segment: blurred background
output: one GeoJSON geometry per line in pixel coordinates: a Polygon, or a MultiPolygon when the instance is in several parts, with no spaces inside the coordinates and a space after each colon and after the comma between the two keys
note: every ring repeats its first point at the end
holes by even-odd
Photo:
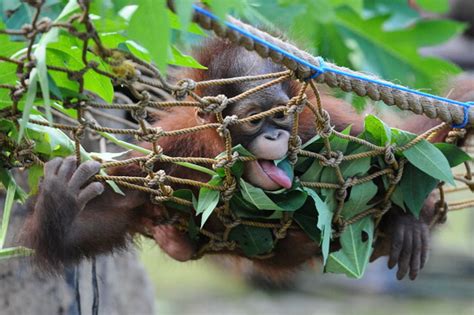
{"type": "MultiPolygon", "coordinates": [[[[385,259],[380,259],[370,265],[363,279],[355,280],[338,275],[323,274],[319,266],[306,266],[296,274],[291,282],[279,286],[250,274],[235,274],[226,262],[207,259],[185,263],[176,262],[165,256],[153,242],[141,240],[136,252],[98,258],[101,314],[168,314],[172,315],[203,314],[329,314],[474,314],[474,209],[449,212],[447,222],[435,232],[430,259],[416,281],[397,281],[395,277],[396,270],[387,270],[385,259]]],[[[276,33],[282,32],[300,47],[342,66],[379,75],[385,79],[434,93],[440,93],[448,76],[474,76],[474,0],[301,0],[209,1],[217,12],[227,12],[276,33]]],[[[68,270],[63,279],[54,279],[32,270],[23,258],[0,262],[0,314],[55,314],[78,315],[75,285],[76,275],[80,280],[82,314],[90,314],[91,304],[90,263],[83,263],[78,270],[68,270]]],[[[203,37],[202,32],[172,32],[170,41],[185,52],[203,37]]],[[[97,13],[112,12],[108,19],[118,19],[115,13],[125,5],[136,1],[93,1],[97,13]]],[[[14,244],[16,235],[26,212],[23,206],[17,205],[14,210],[8,242],[14,244]]],[[[23,13],[18,1],[2,0],[0,4],[4,20],[23,13]]],[[[340,94],[361,111],[365,108],[366,100],[355,96],[340,94]]],[[[468,189],[448,196],[449,200],[464,200],[472,194],[468,189]]],[[[46,1],[53,7],[66,1],[46,1]]],[[[377,105],[380,110],[395,110],[377,105]]],[[[4,202],[0,198],[0,209],[4,202]]]]}

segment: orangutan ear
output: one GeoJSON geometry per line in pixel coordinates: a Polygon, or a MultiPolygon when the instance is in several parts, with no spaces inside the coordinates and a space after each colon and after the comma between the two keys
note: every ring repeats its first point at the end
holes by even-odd
{"type": "Polygon", "coordinates": [[[202,125],[208,123],[213,123],[217,122],[217,120],[214,113],[207,113],[197,108],[195,111],[195,115],[197,123],[200,125],[202,125]]]}

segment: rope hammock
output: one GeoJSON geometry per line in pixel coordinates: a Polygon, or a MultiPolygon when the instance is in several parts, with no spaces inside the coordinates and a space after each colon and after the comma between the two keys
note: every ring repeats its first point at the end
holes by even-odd
{"type": "MultiPolygon", "coordinates": [[[[301,190],[307,193],[312,189],[334,199],[330,221],[334,239],[343,235],[348,227],[369,217],[376,227],[381,218],[392,206],[392,199],[408,163],[403,153],[447,128],[452,128],[445,142],[454,143],[465,134],[465,127],[474,127],[474,110],[471,103],[464,103],[410,89],[331,64],[300,50],[294,46],[233,18],[223,24],[213,15],[199,6],[195,6],[194,21],[205,29],[214,31],[218,35],[287,67],[286,71],[261,75],[196,82],[186,79],[174,84],[168,82],[154,65],[145,62],[130,53],[106,47],[102,42],[89,16],[88,1],[78,1],[81,12],[73,14],[63,23],[39,18],[41,5],[35,6],[33,22],[17,30],[0,30],[0,34],[23,37],[28,43],[26,51],[18,57],[0,56],[1,61],[15,65],[18,83],[0,84],[0,88],[9,91],[11,105],[0,110],[0,119],[10,120],[18,131],[22,128],[19,118],[28,118],[27,128],[38,126],[70,132],[78,162],[88,156],[80,146],[87,130],[116,144],[140,152],[142,156],[102,163],[102,169],[139,163],[146,177],[96,175],[95,180],[112,182],[120,186],[149,193],[152,202],[181,210],[156,224],[171,224],[189,233],[206,239],[195,258],[209,253],[240,248],[247,254],[255,258],[265,259],[272,256],[272,249],[278,241],[284,238],[289,229],[305,229],[305,221],[291,209],[282,209],[274,218],[251,218],[238,215],[234,207],[235,201],[246,196],[233,167],[240,163],[255,159],[233,148],[229,126],[251,122],[279,113],[294,116],[289,145],[288,163],[296,169],[303,168],[302,163],[314,161],[324,169],[330,169],[333,176],[329,181],[313,181],[304,176],[299,179],[301,190]],[[334,129],[330,123],[330,118],[319,96],[317,82],[378,101],[433,118],[440,119],[443,123],[401,145],[391,144],[379,145],[334,129]],[[31,80],[42,65],[49,71],[62,73],[78,85],[77,96],[58,101],[64,108],[73,109],[77,119],[65,116],[64,112],[52,109],[53,114],[63,120],[50,122],[29,115],[25,109],[20,110],[20,101],[25,97],[36,97],[36,82],[31,80]],[[54,29],[63,29],[81,42],[81,69],[72,69],[64,66],[36,64],[34,43],[37,37],[54,29]],[[285,81],[298,79],[302,82],[298,94],[286,104],[248,117],[223,116],[222,111],[226,106],[264,89],[285,81]],[[225,152],[216,158],[179,156],[173,157],[165,155],[159,144],[159,139],[172,136],[189,135],[206,129],[215,129],[224,140],[225,152]],[[216,117],[216,122],[189,128],[168,131],[149,125],[145,119],[149,111],[180,107],[195,107],[216,117]],[[203,210],[202,216],[216,215],[223,227],[223,233],[215,233],[195,226],[196,207],[191,198],[174,188],[177,184],[216,192],[219,203],[215,208],[203,210]],[[128,99],[114,103],[99,102],[87,96],[83,77],[90,71],[107,78],[116,86],[124,86],[139,101],[133,102],[128,99]],[[347,195],[356,188],[378,178],[383,178],[385,185],[384,196],[377,203],[359,212],[347,211],[347,195]],[[194,91],[200,87],[262,80],[260,85],[234,97],[197,95],[194,91]],[[154,168],[159,163],[173,163],[212,175],[216,180],[207,183],[172,176],[154,168]],[[319,137],[316,141],[317,150],[311,149],[311,144],[302,144],[298,134],[299,115],[306,106],[315,116],[314,128],[319,137]],[[137,124],[126,123],[127,128],[112,128],[99,124],[93,116],[102,115],[116,121],[99,110],[119,109],[130,112],[137,124]],[[265,236],[270,235],[270,245],[260,252],[248,247],[241,238],[243,227],[266,230],[259,242],[266,242],[265,236]],[[356,161],[368,161],[377,156],[385,167],[369,171],[369,163],[364,174],[348,170],[347,165],[356,161]],[[139,76],[135,70],[126,75],[106,70],[90,57],[92,52],[113,70],[129,64],[150,76],[139,76]],[[113,135],[130,135],[151,144],[152,151],[120,140],[113,135]],[[345,153],[334,148],[337,140],[363,147],[365,151],[345,153]],[[316,103],[309,102],[304,95],[307,90],[316,95],[316,103]],[[164,100],[156,94],[174,96],[164,100]],[[81,31],[77,25],[83,26],[86,31],[81,31]]],[[[5,168],[29,167],[43,164],[45,159],[31,138],[25,136],[17,144],[7,132],[0,131],[0,165],[5,168]]],[[[438,186],[440,197],[432,225],[445,219],[448,208],[442,182],[438,186]]],[[[468,162],[465,162],[466,174],[454,176],[473,190],[474,184],[468,162]]],[[[474,199],[452,203],[451,210],[474,206],[474,199]]]]}

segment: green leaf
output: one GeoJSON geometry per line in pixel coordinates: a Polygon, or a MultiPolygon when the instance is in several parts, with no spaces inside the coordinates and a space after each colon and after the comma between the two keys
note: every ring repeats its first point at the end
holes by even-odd
{"type": "MultiPolygon", "coordinates": [[[[349,144],[349,140],[337,137],[336,135],[332,135],[330,139],[331,150],[334,151],[339,151],[343,153],[345,153],[348,145],[349,144]]],[[[345,135],[350,135],[350,133],[352,126],[350,125],[345,129],[341,132],[341,133],[345,135]]]]}
{"type": "Polygon", "coordinates": [[[241,225],[236,226],[238,227],[233,228],[229,235],[229,240],[237,241],[237,243],[242,249],[245,255],[251,257],[258,255],[263,254],[270,252],[273,248],[273,240],[271,231],[269,229],[261,228],[251,226],[241,225]]]}
{"type": "Polygon", "coordinates": [[[21,247],[15,247],[0,249],[0,260],[4,259],[8,259],[12,258],[19,257],[29,256],[34,254],[34,251],[30,249],[23,247],[19,246],[21,247]]]}
{"type": "Polygon", "coordinates": [[[308,198],[302,208],[296,211],[293,215],[293,219],[312,240],[319,244],[321,243],[321,231],[317,228],[318,218],[318,213],[316,208],[314,198],[308,198]]]}
{"type": "Polygon", "coordinates": [[[172,58],[167,60],[169,64],[183,67],[187,67],[199,69],[206,69],[208,68],[202,65],[196,60],[191,56],[183,54],[183,53],[178,50],[175,46],[171,46],[172,58]]]}
{"type": "Polygon", "coordinates": [[[416,3],[419,6],[424,10],[429,11],[434,13],[438,13],[442,14],[443,13],[447,13],[449,9],[449,1],[447,0],[417,0],[416,3]]]}
{"type": "Polygon", "coordinates": [[[390,199],[390,200],[398,206],[405,211],[407,211],[406,208],[404,201],[403,191],[399,184],[397,185],[390,199]]]}
{"type": "Polygon", "coordinates": [[[248,202],[255,206],[261,210],[276,210],[283,211],[280,207],[268,197],[262,189],[254,186],[246,182],[242,179],[240,179],[240,186],[243,198],[248,202]]]}
{"type": "Polygon", "coordinates": [[[7,191],[5,199],[5,202],[3,210],[3,215],[0,228],[0,250],[4,247],[6,239],[8,227],[10,220],[11,211],[13,206],[14,199],[16,192],[16,184],[12,179],[7,186],[7,191]]]}
{"type": "Polygon", "coordinates": [[[295,211],[301,208],[305,202],[307,198],[307,193],[300,189],[294,189],[294,190],[283,192],[284,193],[275,194],[270,197],[272,201],[276,203],[279,208],[283,211],[295,211]]]}
{"type": "MultiPolygon", "coordinates": [[[[366,175],[369,170],[371,165],[370,164],[371,159],[369,158],[361,158],[359,159],[347,161],[343,161],[340,166],[341,171],[345,179],[346,178],[357,176],[361,177],[365,175],[366,175]]],[[[364,151],[365,153],[365,150],[355,150],[357,151],[353,153],[359,153],[359,151],[364,151]]]]}
{"type": "Polygon", "coordinates": [[[244,199],[237,191],[233,196],[230,201],[230,207],[235,214],[239,217],[246,218],[266,218],[272,212],[261,211],[252,204],[244,199]]]}
{"type": "Polygon", "coordinates": [[[129,23],[129,27],[127,31],[129,37],[134,40],[147,49],[161,72],[166,72],[166,68],[168,57],[168,49],[170,41],[170,29],[169,18],[166,6],[166,2],[163,0],[136,0],[138,7],[134,13],[129,23]]]}
{"type": "Polygon", "coordinates": [[[320,163],[318,159],[314,159],[311,165],[306,171],[300,178],[301,181],[306,181],[315,182],[319,181],[320,178],[324,168],[320,163]]]}
{"type": "Polygon", "coordinates": [[[456,145],[447,143],[435,143],[434,145],[436,146],[438,150],[440,150],[447,159],[451,168],[468,161],[471,161],[472,159],[468,154],[458,147],[456,145]]]}
{"type": "Polygon", "coordinates": [[[170,16],[171,25],[173,28],[173,25],[178,26],[181,30],[191,32],[200,35],[205,34],[195,23],[191,23],[191,19],[193,11],[193,6],[194,0],[182,0],[174,2],[176,7],[177,14],[170,12],[174,17],[177,17],[177,25],[173,23],[173,20],[170,16]]]}
{"type": "MultiPolygon", "coordinates": [[[[217,190],[210,189],[205,187],[202,187],[199,192],[199,194],[196,209],[196,215],[202,214],[201,223],[201,228],[202,228],[211,214],[219,202],[220,192],[217,190]]],[[[219,176],[215,176],[207,183],[214,186],[218,186],[222,184],[222,178],[218,177],[219,176]]]]}
{"type": "Polygon", "coordinates": [[[367,182],[362,184],[356,185],[352,187],[349,198],[345,203],[343,209],[341,213],[344,218],[348,219],[370,208],[369,201],[376,195],[377,191],[377,186],[372,182],[367,182]]]}
{"type": "Polygon", "coordinates": [[[374,230],[374,223],[372,217],[367,217],[348,226],[340,237],[341,249],[338,251],[330,254],[325,269],[326,272],[337,273],[343,273],[352,278],[360,279],[364,273],[372,251],[372,245],[374,230]]]}
{"type": "Polygon", "coordinates": [[[455,184],[448,160],[446,158],[433,144],[423,139],[419,142],[407,150],[402,153],[408,160],[412,164],[430,176],[449,183],[455,187],[455,184]]]}
{"type": "Polygon", "coordinates": [[[38,165],[34,165],[28,168],[28,187],[30,187],[30,195],[35,195],[38,191],[40,178],[43,176],[43,167],[38,165]]]}
{"type": "Polygon", "coordinates": [[[240,10],[243,6],[246,1],[238,0],[229,0],[225,1],[217,0],[205,0],[205,4],[206,2],[212,9],[213,13],[221,19],[225,19],[226,15],[233,9],[235,9],[240,10]]]}
{"type": "MultiPolygon", "coordinates": [[[[437,22],[433,22],[432,29],[440,29],[439,33],[426,29],[423,24],[416,24],[406,29],[388,32],[383,30],[383,25],[387,20],[387,16],[377,16],[367,19],[363,19],[353,11],[347,8],[342,8],[337,11],[337,22],[338,28],[345,40],[355,42],[360,53],[357,61],[363,71],[376,74],[388,80],[396,80],[410,86],[418,87],[435,86],[440,76],[448,74],[459,73],[460,69],[456,66],[450,63],[434,57],[423,57],[418,52],[419,48],[425,46],[427,41],[431,45],[435,43],[439,44],[446,40],[447,34],[437,22]]],[[[451,30],[450,37],[460,33],[462,29],[453,30],[447,26],[447,30],[451,30]]]]}
{"type": "Polygon", "coordinates": [[[31,110],[36,96],[38,79],[37,72],[36,68],[30,72],[28,89],[26,95],[26,99],[20,123],[19,133],[17,141],[19,142],[23,137],[26,125],[29,119],[31,110]]]}
{"type": "Polygon", "coordinates": [[[25,202],[28,197],[28,194],[18,185],[17,185],[13,176],[8,170],[4,168],[0,168],[0,181],[3,185],[5,187],[10,187],[11,183],[13,183],[16,189],[15,195],[14,199],[22,203],[25,202]]]}
{"type": "Polygon", "coordinates": [[[407,164],[404,169],[402,177],[399,186],[403,194],[403,198],[404,202],[413,215],[418,218],[421,210],[423,206],[424,202],[428,196],[438,184],[438,181],[434,178],[426,174],[410,164],[407,164]]]}
{"type": "Polygon", "coordinates": [[[408,5],[407,1],[403,0],[364,0],[364,17],[389,16],[389,18],[385,21],[383,25],[383,29],[388,31],[391,30],[402,29],[410,26],[416,23],[421,18],[419,13],[408,5]]]}
{"type": "Polygon", "coordinates": [[[323,258],[323,264],[326,265],[329,253],[330,247],[330,243],[332,236],[332,226],[333,212],[329,208],[327,204],[322,200],[314,190],[307,188],[305,190],[308,194],[314,201],[316,209],[318,213],[317,226],[321,233],[321,250],[323,258]]]}
{"type": "Polygon", "coordinates": [[[366,139],[373,143],[380,146],[384,146],[388,143],[391,143],[391,131],[389,127],[381,120],[377,117],[373,115],[367,115],[364,121],[364,126],[366,134],[370,135],[370,139],[366,139]]]}
{"type": "MultiPolygon", "coordinates": [[[[75,47],[70,47],[62,36],[59,43],[52,44],[48,46],[48,57],[47,64],[57,66],[66,67],[72,70],[81,70],[84,66],[82,62],[82,49],[75,47]]],[[[84,75],[84,88],[89,91],[95,93],[105,101],[110,103],[113,99],[114,93],[113,86],[110,78],[99,74],[92,70],[88,70],[84,75]]],[[[58,86],[66,88],[73,91],[78,91],[78,87],[77,82],[69,80],[66,75],[56,72],[49,72],[58,86]]],[[[88,53],[87,58],[99,63],[99,69],[103,71],[107,71],[107,65],[99,58],[91,53],[88,53]]]]}
{"type": "Polygon", "coordinates": [[[188,234],[191,240],[196,241],[200,240],[199,239],[200,234],[199,233],[199,229],[196,224],[193,217],[192,216],[189,218],[188,229],[188,234]]]}

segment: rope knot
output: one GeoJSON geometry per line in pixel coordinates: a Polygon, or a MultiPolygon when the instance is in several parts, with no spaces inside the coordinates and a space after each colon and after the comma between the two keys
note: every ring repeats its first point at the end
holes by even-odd
{"type": "Polygon", "coordinates": [[[233,152],[231,157],[229,160],[227,156],[217,159],[216,163],[215,163],[212,165],[213,169],[222,168],[231,168],[239,158],[239,154],[237,151],[233,152]]]}
{"type": "Polygon", "coordinates": [[[466,129],[462,129],[454,128],[453,129],[449,131],[447,136],[445,140],[446,143],[450,143],[452,144],[457,142],[457,140],[462,139],[464,139],[467,133],[466,129]]]}
{"type": "Polygon", "coordinates": [[[34,34],[32,25],[30,24],[25,24],[21,27],[21,31],[26,35],[24,35],[27,39],[31,39],[34,34]]]}
{"type": "Polygon", "coordinates": [[[15,90],[12,91],[11,96],[12,100],[15,101],[20,101],[22,97],[26,91],[27,90],[23,87],[16,87],[15,90]]]}
{"type": "Polygon", "coordinates": [[[282,222],[282,224],[279,228],[275,228],[273,231],[276,239],[278,239],[278,240],[286,238],[288,229],[289,229],[292,223],[292,220],[290,219],[287,220],[282,222]]]}
{"type": "Polygon", "coordinates": [[[98,68],[100,64],[98,64],[100,63],[94,60],[89,60],[87,64],[87,67],[90,68],[94,69],[98,68]]]}
{"type": "MultiPolygon", "coordinates": [[[[164,184],[166,180],[166,176],[167,176],[164,170],[160,170],[153,174],[153,177],[150,173],[146,178],[146,183],[147,187],[151,188],[155,188],[159,187],[164,184]]],[[[153,169],[153,166],[150,168],[153,169]]]]}
{"type": "Polygon", "coordinates": [[[83,80],[84,73],[87,71],[88,67],[84,67],[86,68],[76,71],[69,71],[67,72],[67,76],[70,81],[79,81],[83,80]]]}
{"type": "Polygon", "coordinates": [[[231,177],[232,180],[229,184],[226,180],[224,184],[224,189],[221,194],[221,197],[223,201],[229,201],[232,197],[236,188],[237,183],[234,177],[231,177]]]}
{"type": "Polygon", "coordinates": [[[297,135],[295,136],[290,138],[289,144],[288,157],[289,160],[292,165],[295,165],[298,159],[298,153],[302,144],[302,142],[301,138],[297,135]]]}
{"type": "Polygon", "coordinates": [[[220,212],[219,211],[217,215],[220,221],[224,226],[224,227],[232,229],[233,228],[241,224],[241,220],[239,219],[234,219],[232,216],[224,214],[225,213],[220,212]]]}
{"type": "Polygon", "coordinates": [[[150,173],[149,174],[154,172],[154,168],[156,163],[161,157],[163,151],[161,147],[158,146],[158,152],[149,154],[146,161],[141,163],[141,167],[146,173],[150,173]]]}
{"type": "Polygon", "coordinates": [[[141,131],[141,133],[137,135],[136,136],[139,141],[150,142],[155,142],[160,138],[163,136],[164,132],[162,128],[160,127],[156,127],[154,128],[150,128],[145,131],[141,131]]]}
{"type": "Polygon", "coordinates": [[[352,177],[348,177],[342,185],[336,190],[336,194],[335,196],[338,201],[343,201],[346,199],[347,195],[347,189],[353,184],[354,180],[352,177]]]}
{"type": "Polygon", "coordinates": [[[330,117],[329,113],[325,110],[323,109],[321,112],[321,119],[316,119],[316,127],[317,135],[318,133],[321,137],[326,138],[330,136],[332,132],[332,127],[330,123],[330,117]]]}
{"type": "Polygon", "coordinates": [[[237,123],[238,121],[238,116],[234,115],[229,115],[231,116],[226,116],[223,120],[222,124],[217,129],[218,134],[222,137],[226,137],[229,133],[228,127],[237,123]]]}
{"type": "Polygon", "coordinates": [[[446,201],[442,201],[440,200],[436,202],[434,206],[435,210],[435,214],[438,214],[437,223],[438,223],[442,224],[446,222],[447,218],[448,209],[448,205],[446,201]]]}
{"type": "Polygon", "coordinates": [[[177,82],[177,83],[172,93],[173,96],[179,101],[183,100],[184,99],[188,96],[190,92],[194,91],[197,85],[195,81],[190,79],[184,79],[177,82]]]}
{"type": "Polygon", "coordinates": [[[50,18],[46,17],[45,17],[41,19],[41,20],[37,22],[35,26],[36,30],[42,33],[46,33],[47,32],[51,29],[52,25],[52,22],[50,18]]]}
{"type": "Polygon", "coordinates": [[[227,106],[229,101],[227,97],[224,95],[220,94],[216,96],[210,96],[204,97],[200,100],[203,106],[200,110],[206,113],[218,113],[223,111],[227,106]]]}
{"type": "Polygon", "coordinates": [[[138,109],[136,109],[130,112],[132,116],[137,122],[146,119],[147,115],[147,111],[146,109],[149,104],[151,97],[149,92],[145,91],[144,90],[141,94],[141,100],[137,103],[138,109]]]}
{"type": "Polygon", "coordinates": [[[160,204],[165,201],[169,200],[169,198],[173,195],[174,191],[172,187],[167,185],[160,185],[160,187],[157,194],[152,195],[150,198],[152,203],[156,204],[160,204]]]}
{"type": "Polygon", "coordinates": [[[397,185],[400,181],[402,177],[405,163],[405,160],[402,160],[399,164],[399,165],[398,169],[394,170],[394,173],[391,173],[387,174],[387,176],[389,180],[391,185],[397,185]]]}
{"type": "Polygon", "coordinates": [[[304,93],[302,97],[295,96],[288,102],[287,107],[288,105],[287,113],[292,115],[293,114],[297,113],[300,114],[304,109],[307,103],[307,97],[304,93]]]}
{"type": "Polygon", "coordinates": [[[79,120],[80,126],[79,124],[77,128],[74,132],[74,138],[79,141],[83,139],[85,134],[85,130],[88,128],[93,130],[96,125],[94,121],[93,121],[82,118],[82,119],[79,120]]]}
{"type": "Polygon", "coordinates": [[[395,156],[395,148],[393,145],[389,144],[388,143],[385,147],[384,155],[384,159],[387,164],[392,165],[396,163],[397,163],[395,156]]]}
{"type": "Polygon", "coordinates": [[[340,165],[343,160],[343,153],[340,151],[333,151],[329,152],[325,152],[322,154],[322,158],[319,162],[321,166],[338,167],[336,166],[340,165]]]}

